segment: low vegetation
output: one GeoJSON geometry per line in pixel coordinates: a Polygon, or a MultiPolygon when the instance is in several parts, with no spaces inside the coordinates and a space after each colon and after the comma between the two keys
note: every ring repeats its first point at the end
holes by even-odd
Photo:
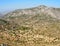
{"type": "MultiPolygon", "coordinates": [[[[5,44],[6,45],[7,44],[8,46],[60,46],[60,19],[53,17],[50,14],[49,15],[47,13],[39,13],[39,14],[36,13],[36,14],[30,14],[30,13],[28,14],[28,12],[26,12],[26,11],[29,11],[29,9],[26,9],[26,11],[24,10],[25,12],[24,13],[26,12],[26,14],[23,14],[23,11],[20,11],[20,12],[22,12],[21,14],[19,14],[19,11],[12,12],[11,14],[6,14],[5,18],[2,19],[0,19],[0,43],[2,45],[5,44]],[[6,17],[9,16],[9,17],[6,17]],[[14,13],[16,13],[14,14],[14,13]],[[15,15],[17,15],[15,16],[15,15]],[[18,14],[17,13],[18,13],[18,14]],[[13,16],[13,17],[12,16],[13,16]]],[[[35,11],[36,12],[36,10],[35,10],[37,8],[39,12],[39,7],[41,11],[42,9],[44,9],[45,7],[40,8],[39,6],[38,8],[36,7],[36,8],[32,8],[32,9],[30,9],[32,12],[35,11]],[[33,10],[33,11],[32,10],[33,10]]],[[[55,10],[55,9],[52,9],[55,10]]],[[[49,10],[51,10],[49,9],[49,10]]],[[[46,10],[45,10],[46,11],[46,10]]]]}

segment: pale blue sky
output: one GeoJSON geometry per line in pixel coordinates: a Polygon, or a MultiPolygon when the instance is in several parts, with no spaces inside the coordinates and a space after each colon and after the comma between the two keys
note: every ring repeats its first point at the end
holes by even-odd
{"type": "Polygon", "coordinates": [[[41,5],[45,5],[51,7],[60,7],[60,0],[0,0],[0,11],[3,11],[1,12],[6,11],[17,9],[23,9],[27,8],[34,7],[41,5]]]}

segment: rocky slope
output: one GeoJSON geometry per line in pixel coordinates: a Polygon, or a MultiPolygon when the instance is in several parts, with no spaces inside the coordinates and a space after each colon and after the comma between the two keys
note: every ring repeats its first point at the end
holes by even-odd
{"type": "Polygon", "coordinates": [[[47,7],[47,6],[42,5],[37,7],[25,9],[19,9],[14,11],[7,14],[1,19],[0,20],[0,43],[3,44],[7,44],[11,46],[60,46],[60,9],[58,8],[47,7]]]}
{"type": "Polygon", "coordinates": [[[25,9],[19,9],[12,12],[8,14],[7,13],[7,17],[14,17],[24,15],[35,15],[43,13],[51,16],[55,18],[60,18],[60,9],[58,8],[49,7],[42,5],[37,7],[25,9]]]}

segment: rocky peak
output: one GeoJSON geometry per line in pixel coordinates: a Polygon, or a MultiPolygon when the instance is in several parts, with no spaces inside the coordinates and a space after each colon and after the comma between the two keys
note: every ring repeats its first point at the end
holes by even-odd
{"type": "Polygon", "coordinates": [[[40,6],[37,7],[39,8],[44,8],[48,7],[44,5],[40,5],[40,6]]]}

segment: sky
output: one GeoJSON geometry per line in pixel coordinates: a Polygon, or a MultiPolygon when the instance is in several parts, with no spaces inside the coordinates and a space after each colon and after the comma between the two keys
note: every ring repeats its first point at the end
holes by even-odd
{"type": "Polygon", "coordinates": [[[59,9],[60,5],[60,0],[0,0],[0,12],[9,11],[17,9],[22,9],[34,7],[41,5],[45,5],[51,7],[58,7],[59,9]]]}

